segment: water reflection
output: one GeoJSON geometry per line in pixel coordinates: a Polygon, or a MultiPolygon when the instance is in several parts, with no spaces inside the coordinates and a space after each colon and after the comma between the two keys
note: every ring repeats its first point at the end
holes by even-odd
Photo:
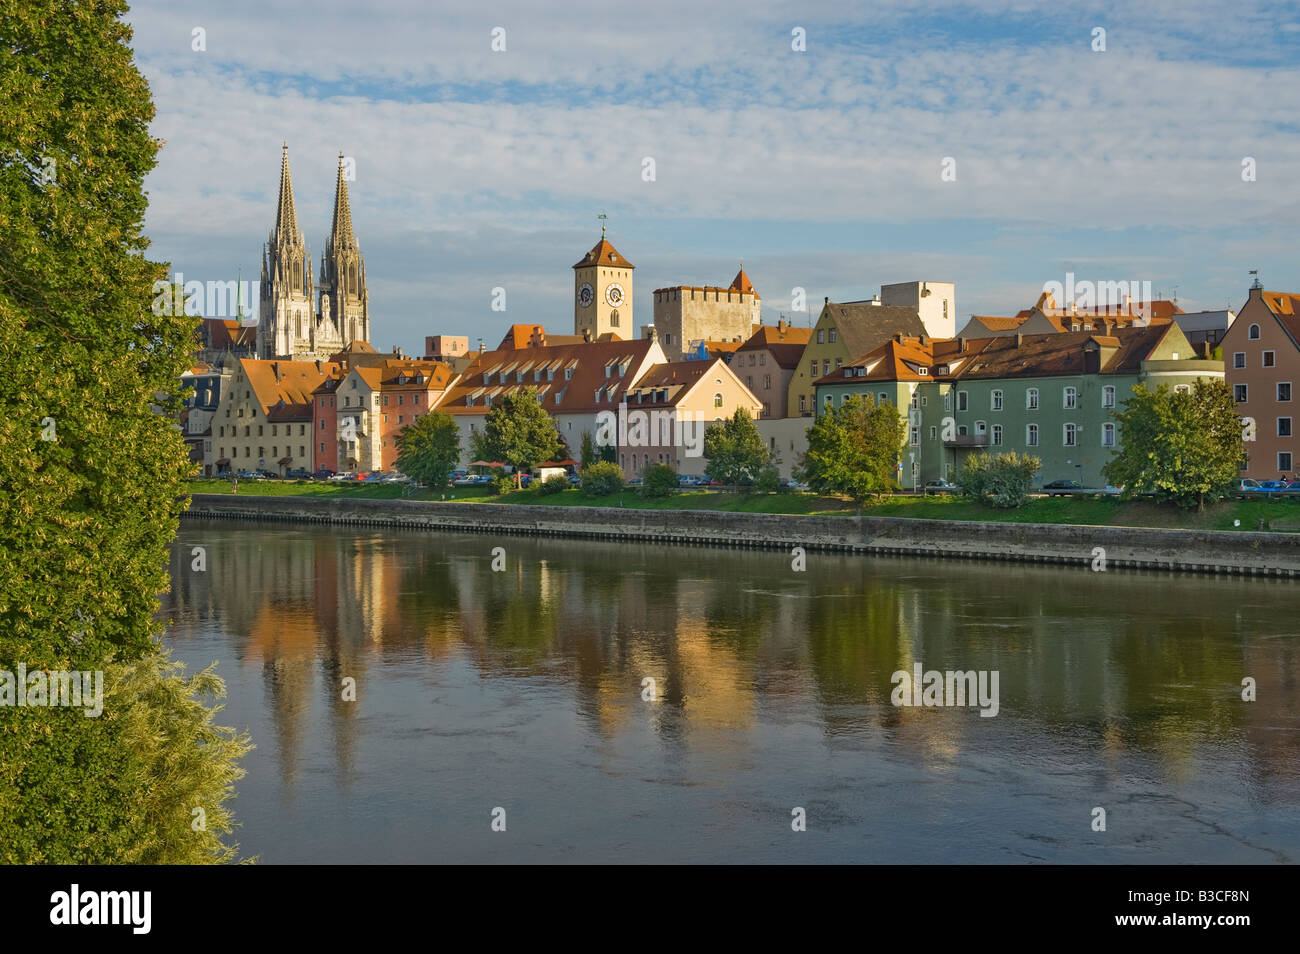
{"type": "MultiPolygon", "coordinates": [[[[190,521],[173,550],[170,636],[183,659],[218,660],[232,691],[225,719],[251,728],[258,745],[238,807],[246,846],[271,860],[316,858],[284,821],[339,816],[346,841],[389,858],[401,848],[375,841],[356,802],[375,799],[413,817],[431,792],[451,804],[487,780],[511,778],[523,762],[535,766],[551,813],[615,790],[622,801],[600,807],[610,831],[572,833],[556,820],[535,856],[556,858],[561,843],[581,861],[656,833],[687,853],[697,837],[757,859],[774,857],[745,827],[790,810],[776,793],[787,784],[801,790],[814,820],[863,835],[887,826],[878,811],[892,810],[898,846],[914,846],[924,860],[961,860],[942,826],[971,814],[977,860],[1277,860],[1298,857],[1294,808],[1300,797],[1300,765],[1294,583],[809,555],[807,572],[792,573],[787,554],[190,521]],[[918,662],[926,668],[1000,671],[1000,715],[982,720],[975,709],[894,708],[889,676],[918,662]],[[1116,859],[1106,842],[1088,838],[1087,808],[1108,798],[1150,827],[1173,825],[1141,854],[1116,859]],[[724,817],[672,826],[659,807],[636,809],[635,783],[707,789],[727,802],[724,817]],[[189,570],[194,545],[207,547],[207,573],[189,570]],[[1194,838],[1204,825],[1226,831],[1219,846],[1194,838]],[[1257,680],[1258,702],[1241,702],[1241,680],[1257,680]],[[342,701],[343,677],[356,679],[358,700],[342,701]],[[491,571],[494,546],[506,548],[506,571],[491,571]],[[655,679],[655,701],[641,698],[646,677],[655,679]]],[[[446,830],[409,844],[482,858],[485,845],[446,830]]],[[[811,841],[816,859],[861,857],[852,843],[811,841]]],[[[670,793],[664,805],[708,814],[689,797],[670,793]]]]}

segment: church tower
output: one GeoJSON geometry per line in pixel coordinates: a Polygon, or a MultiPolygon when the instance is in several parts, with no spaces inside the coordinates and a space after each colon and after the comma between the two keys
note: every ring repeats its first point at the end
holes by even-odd
{"type": "Polygon", "coordinates": [[[622,257],[605,237],[605,231],[603,226],[601,240],[573,267],[575,275],[574,333],[595,340],[604,334],[611,333],[622,339],[631,340],[636,336],[633,318],[633,265],[622,257]]]}
{"type": "Polygon", "coordinates": [[[314,320],[314,302],[309,251],[298,226],[286,143],[283,147],[279,197],[275,226],[264,249],[261,274],[259,313],[257,329],[257,355],[262,358],[289,357],[310,339],[314,320]]]}
{"type": "Polygon", "coordinates": [[[368,291],[366,285],[364,260],[354,233],[344,167],[344,156],[340,153],[331,231],[321,261],[320,278],[322,331],[324,335],[334,334],[346,346],[356,340],[369,341],[368,291]],[[331,321],[334,331],[327,327],[331,321]]]}

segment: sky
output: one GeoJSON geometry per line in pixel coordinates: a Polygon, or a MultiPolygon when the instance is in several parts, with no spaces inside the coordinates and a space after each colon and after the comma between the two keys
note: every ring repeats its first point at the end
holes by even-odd
{"type": "Polygon", "coordinates": [[[1254,268],[1268,289],[1300,291],[1295,228],[1300,216],[1300,10],[1296,3],[1160,0],[1111,3],[947,2],[598,2],[568,0],[558,12],[530,2],[147,0],[129,11],[137,60],[156,101],[155,135],[166,142],[147,181],[151,254],[191,281],[255,280],[275,215],[282,142],[289,146],[297,212],[317,271],[330,224],[339,152],[352,160],[351,213],[368,272],[372,345],[419,354],[426,334],[462,334],[496,344],[510,323],[542,324],[556,333],[572,333],[574,265],[599,238],[603,211],[610,241],[635,265],[634,321],[650,323],[653,289],[677,285],[728,285],[741,263],[762,297],[764,322],[813,323],[822,301],[869,299],[883,284],[917,280],[956,282],[958,326],[971,314],[1009,315],[1032,305],[1048,281],[1144,281],[1188,311],[1242,306],[1254,268]],[[796,288],[805,289],[808,311],[791,311],[796,288]],[[505,312],[491,309],[497,287],[505,288],[505,312]]]}

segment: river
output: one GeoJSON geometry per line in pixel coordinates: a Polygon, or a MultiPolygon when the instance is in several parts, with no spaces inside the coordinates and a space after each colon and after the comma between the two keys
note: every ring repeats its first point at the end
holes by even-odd
{"type": "Polygon", "coordinates": [[[250,731],[253,742],[234,804],[240,853],[270,863],[484,862],[1273,863],[1300,860],[1300,698],[1296,584],[1284,581],[810,553],[801,572],[787,553],[194,520],[183,522],[172,555],[173,590],[163,599],[167,645],[191,668],[216,661],[229,693],[218,722],[250,731]],[[998,708],[893,705],[895,671],[925,670],[995,673],[998,708]],[[194,570],[193,547],[202,547],[207,568],[194,570]],[[1246,678],[1254,680],[1255,702],[1241,698],[1246,678]]]}

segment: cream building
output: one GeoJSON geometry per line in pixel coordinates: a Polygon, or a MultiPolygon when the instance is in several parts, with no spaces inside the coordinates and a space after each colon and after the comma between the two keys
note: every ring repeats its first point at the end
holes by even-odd
{"type": "Polygon", "coordinates": [[[205,450],[205,465],[211,465],[211,473],[265,470],[280,474],[299,468],[309,470],[313,468],[311,421],[313,392],[328,375],[337,371],[338,366],[330,362],[241,359],[234,368],[211,422],[210,450],[205,450]]]}

